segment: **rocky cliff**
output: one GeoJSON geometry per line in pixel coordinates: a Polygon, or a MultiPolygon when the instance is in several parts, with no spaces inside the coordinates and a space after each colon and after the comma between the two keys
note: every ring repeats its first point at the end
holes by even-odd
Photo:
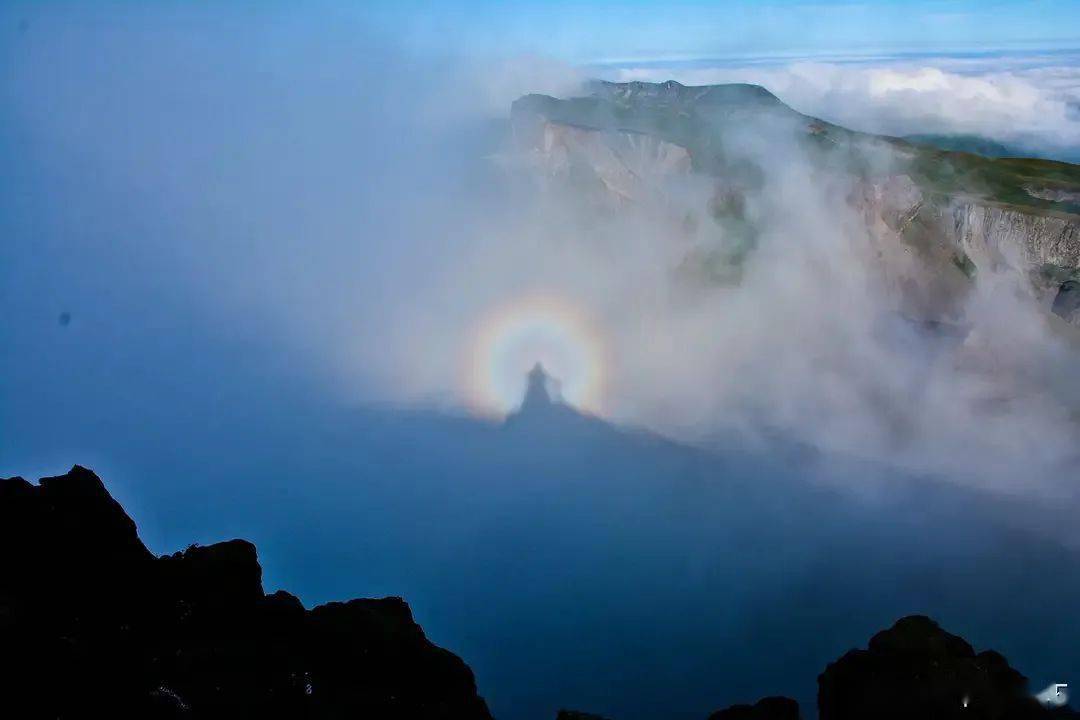
{"type": "MultiPolygon", "coordinates": [[[[859,133],[798,113],[763,88],[747,85],[687,87],[671,81],[664,83],[593,83],[590,96],[563,100],[531,94],[513,103],[511,115],[516,139],[538,176],[608,206],[669,200],[672,194],[686,189],[671,182],[690,174],[715,184],[706,217],[731,234],[724,199],[744,200],[759,189],[777,153],[790,153],[794,147],[820,171],[849,177],[851,207],[866,218],[868,238],[888,284],[898,287],[898,308],[905,314],[931,320],[948,319],[962,300],[964,289],[980,274],[1012,272],[1025,279],[1044,308],[1080,325],[1080,314],[1061,296],[1080,278],[1080,166],[1041,160],[990,158],[964,152],[946,151],[890,138],[859,133]]],[[[731,255],[740,263],[747,254],[741,251],[731,255]]],[[[749,244],[741,237],[737,243],[742,250],[749,244]]]]}
{"type": "MultiPolygon", "coordinates": [[[[957,199],[951,205],[952,232],[948,239],[963,249],[975,266],[992,271],[1005,267],[1016,268],[1028,274],[1035,290],[1045,306],[1051,307],[1060,292],[1066,289],[1064,284],[1080,276],[1080,216],[1064,213],[1027,211],[1016,207],[971,200],[957,199]]],[[[1075,324],[1080,320],[1071,313],[1057,313],[1075,324]]]]}
{"type": "Polygon", "coordinates": [[[76,465],[67,475],[42,479],[37,486],[17,477],[0,481],[0,718],[340,718],[344,717],[486,719],[490,716],[469,669],[461,659],[429,642],[401,598],[351,600],[306,610],[297,598],[285,592],[264,594],[255,546],[238,539],[155,558],[138,539],[135,525],[92,472],[76,465]]]}
{"type": "Polygon", "coordinates": [[[538,129],[536,162],[546,180],[557,183],[566,183],[572,179],[590,185],[599,190],[598,197],[620,202],[644,202],[665,192],[664,180],[670,176],[689,173],[691,165],[689,153],[682,147],[641,133],[625,132],[605,132],[545,122],[538,129]]]}
{"type": "Polygon", "coordinates": [[[1045,706],[1029,694],[1028,680],[995,651],[987,650],[978,653],[964,640],[943,630],[931,619],[921,616],[902,618],[891,628],[877,634],[869,641],[868,648],[852,650],[828,666],[819,677],[818,709],[821,720],[860,720],[871,717],[880,720],[906,720],[910,718],[942,718],[1000,720],[1029,718],[1078,717],[1077,713],[1054,701],[1045,706]]]}
{"type": "MultiPolygon", "coordinates": [[[[458,657],[428,641],[401,598],[365,599],[329,603],[309,610],[287,592],[264,593],[255,546],[239,539],[156,557],[140,542],[134,523],[91,471],[76,466],[68,473],[32,484],[18,477],[0,481],[0,718],[375,718],[490,719],[469,667],[458,657]]],[[[957,718],[967,720],[1031,720],[1080,717],[1052,695],[1045,706],[1031,696],[1027,680],[998,653],[974,649],[927,618],[912,615],[873,637],[867,649],[854,649],[829,665],[818,679],[820,720],[957,718]]],[[[794,699],[772,697],[716,711],[709,720],[798,720],[801,711],[794,699]]],[[[600,716],[563,709],[559,720],[603,720],[600,716]]]]}
{"type": "MultiPolygon", "coordinates": [[[[1063,702],[1065,695],[1050,694],[1045,702],[1031,696],[1027,678],[1010,666],[1004,657],[990,649],[978,653],[964,640],[943,630],[935,621],[923,616],[908,616],[871,638],[867,649],[853,649],[828,666],[818,678],[818,720],[1033,720],[1074,719],[1080,716],[1063,702]]],[[[767,697],[754,704],[738,704],[711,714],[708,720],[798,720],[802,716],[799,706],[792,698],[767,697]]],[[[593,718],[588,715],[565,713],[558,718],[593,718]]]]}

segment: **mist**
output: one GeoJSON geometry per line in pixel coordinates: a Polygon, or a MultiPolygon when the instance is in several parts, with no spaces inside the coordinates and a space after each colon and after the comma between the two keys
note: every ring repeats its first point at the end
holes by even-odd
{"type": "Polygon", "coordinates": [[[623,64],[596,67],[596,71],[616,79],[661,81],[672,78],[688,84],[755,82],[770,88],[798,110],[862,131],[898,136],[931,134],[984,137],[1005,144],[1013,153],[1075,162],[1080,155],[1080,71],[1076,70],[1075,52],[1026,50],[943,53],[853,54],[847,57],[759,58],[623,64]]]}
{"type": "MultiPolygon", "coordinates": [[[[3,475],[51,476],[77,462],[97,470],[156,553],[237,536],[257,542],[268,588],[289,587],[308,605],[347,596],[403,595],[431,638],[463,655],[498,718],[542,718],[571,705],[621,718],[700,717],[726,704],[787,691],[810,709],[819,668],[904,613],[929,612],[982,647],[998,647],[1043,686],[1075,667],[1076,632],[1065,616],[1080,596],[1075,517],[1079,393],[1075,328],[1059,328],[1008,268],[947,299],[949,321],[968,329],[961,343],[919,330],[920,310],[880,271],[852,181],[841,169],[817,170],[783,126],[749,128],[726,139],[727,151],[764,169],[744,205],[758,238],[736,281],[714,282],[687,272],[687,257],[735,251],[736,237],[706,220],[716,188],[691,172],[644,178],[635,202],[596,203],[544,176],[510,127],[510,103],[524,94],[581,95],[591,72],[557,59],[426,52],[379,34],[361,14],[327,6],[316,13],[277,7],[11,5],[0,11],[0,145],[7,161],[0,194],[0,344],[0,458],[3,475]],[[573,307],[603,358],[603,383],[579,424],[501,424],[516,407],[479,399],[469,383],[486,317],[536,297],[573,307]]],[[[940,127],[873,125],[854,93],[822,93],[835,121],[863,117],[862,130],[937,132],[940,127]]],[[[816,111],[797,83],[733,70],[723,80],[760,81],[802,112],[816,111]]]]}

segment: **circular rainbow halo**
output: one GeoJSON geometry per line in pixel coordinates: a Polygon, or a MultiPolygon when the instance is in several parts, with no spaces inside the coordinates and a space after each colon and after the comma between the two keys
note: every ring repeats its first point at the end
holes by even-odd
{"type": "Polygon", "coordinates": [[[582,311],[566,301],[554,297],[536,296],[511,302],[482,318],[469,349],[467,386],[470,405],[482,413],[502,415],[520,406],[526,386],[526,373],[539,362],[550,377],[558,382],[558,399],[585,411],[597,413],[602,409],[604,362],[603,342],[582,311]]]}

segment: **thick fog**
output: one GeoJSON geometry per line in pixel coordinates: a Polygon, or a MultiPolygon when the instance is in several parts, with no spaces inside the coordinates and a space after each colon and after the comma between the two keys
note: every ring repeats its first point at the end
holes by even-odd
{"type": "MultiPolygon", "coordinates": [[[[737,282],[712,283],[686,272],[688,256],[735,242],[703,220],[712,182],[691,176],[657,178],[643,201],[600,207],[539,179],[509,127],[509,105],[523,93],[578,94],[590,72],[547,58],[425,54],[369,29],[349,12],[201,6],[25,6],[0,10],[0,141],[7,171],[0,181],[0,344],[0,475],[49,476],[79,462],[98,471],[157,553],[238,536],[257,542],[268,588],[289,588],[308,605],[351,596],[403,595],[433,641],[463,655],[498,718],[543,718],[568,705],[621,718],[700,717],[726,704],[784,692],[812,705],[815,675],[831,660],[905,613],[929,612],[980,647],[996,646],[1041,686],[1077,676],[1075,623],[1066,615],[1080,598],[1075,535],[1078,385],[1074,336],[1052,324],[1012,273],[986,277],[957,301],[952,320],[970,330],[961,346],[909,324],[874,268],[849,177],[816,169],[782,127],[748,127],[724,141],[765,170],[745,209],[761,232],[737,282]],[[477,348],[486,317],[536,297],[572,307],[601,360],[603,379],[586,409],[600,419],[499,424],[508,407],[488,404],[473,391],[477,348]]],[[[860,116],[857,92],[832,119],[860,116]]],[[[774,85],[781,100],[799,84],[774,85]]]]}
{"type": "MultiPolygon", "coordinates": [[[[728,139],[729,149],[765,166],[764,186],[747,200],[762,237],[738,287],[696,287],[677,271],[696,249],[726,240],[677,227],[683,217],[704,215],[709,192],[704,181],[663,188],[669,202],[632,204],[615,212],[584,212],[568,199],[521,181],[505,123],[510,102],[525,91],[572,95],[584,76],[552,60],[411,56],[364,33],[364,25],[344,15],[189,9],[97,12],[69,8],[13,15],[7,29],[6,128],[14,156],[6,271],[35,290],[18,294],[11,322],[42,343],[92,332],[108,358],[123,364],[151,328],[167,336],[181,307],[188,332],[209,332],[252,349],[253,358],[236,355],[216,371],[251,373],[268,366],[338,402],[385,401],[478,411],[465,381],[480,323],[492,312],[530,296],[554,297],[578,309],[604,349],[604,391],[595,412],[693,441],[730,428],[777,431],[828,449],[876,457],[1014,490],[1062,475],[1062,463],[1075,461],[1076,428],[1069,420],[1077,399],[1071,355],[1005,277],[982,281],[961,316],[984,346],[968,364],[994,364],[996,373],[958,371],[958,358],[887,326],[896,310],[860,246],[861,218],[850,208],[844,178],[822,178],[796,147],[756,126],[728,139]],[[62,312],[72,313],[69,327],[49,322],[62,312]]],[[[161,362],[145,366],[172,375],[161,362]]]]}

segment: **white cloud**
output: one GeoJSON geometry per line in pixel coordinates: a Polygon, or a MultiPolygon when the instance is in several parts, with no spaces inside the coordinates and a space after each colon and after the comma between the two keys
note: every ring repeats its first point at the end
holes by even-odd
{"type": "MultiPolygon", "coordinates": [[[[581,76],[559,63],[532,60],[438,62],[362,45],[347,31],[300,30],[286,22],[247,26],[243,44],[228,34],[179,33],[156,17],[144,24],[73,27],[11,45],[21,59],[20,73],[4,76],[0,94],[17,99],[9,121],[23,139],[11,165],[36,183],[10,197],[33,197],[4,250],[36,276],[87,283],[86,298],[121,297],[115,328],[160,322],[142,283],[190,308],[211,327],[270,344],[298,379],[343,400],[466,403],[461,366],[480,319],[522,297],[554,295],[579,308],[607,338],[610,416],[695,440],[740,425],[775,428],[820,447],[897,461],[912,468],[988,476],[982,482],[1029,476],[1040,452],[1050,477],[1076,447],[1075,428],[1062,420],[1061,386],[1047,369],[1055,366],[1026,306],[993,287],[970,310],[986,326],[984,343],[1012,364],[1046,379],[1054,392],[1030,393],[1003,410],[977,374],[956,372],[926,348],[898,350],[877,338],[893,310],[853,244],[866,233],[846,201],[848,185],[823,182],[794,147],[771,141],[766,128],[750,127],[733,145],[766,168],[765,187],[747,197],[748,214],[760,225],[760,241],[741,286],[699,288],[679,273],[689,251],[726,242],[723,231],[685,218],[706,218],[714,187],[672,179],[671,205],[584,212],[578,198],[546,194],[487,159],[501,147],[492,114],[505,115],[510,101],[523,92],[572,93],[581,76]],[[51,234],[38,228],[39,217],[56,217],[51,234]],[[1029,328],[1033,338],[1010,333],[1009,327],[1029,328]],[[53,188],[80,188],[55,200],[53,188]]],[[[689,83],[746,80],[763,83],[799,109],[857,127],[893,132],[986,128],[999,135],[1023,125],[1046,139],[1080,139],[1067,106],[1080,82],[1067,67],[1045,64],[995,72],[960,60],[951,65],[802,63],[677,71],[689,83]]],[[[672,72],[629,68],[623,77],[668,77],[672,72]]],[[[50,295],[35,286],[22,294],[44,304],[50,295]]]]}
{"type": "Polygon", "coordinates": [[[886,58],[860,62],[826,62],[798,60],[787,63],[717,64],[713,66],[675,67],[626,66],[614,71],[619,80],[657,80],[673,78],[687,84],[750,82],[765,86],[797,110],[859,130],[895,135],[923,133],[973,134],[1020,145],[1034,151],[1072,157],[1080,153],[1080,69],[1072,56],[1043,55],[1012,58],[978,58],[950,57],[910,59],[886,58]]]}

